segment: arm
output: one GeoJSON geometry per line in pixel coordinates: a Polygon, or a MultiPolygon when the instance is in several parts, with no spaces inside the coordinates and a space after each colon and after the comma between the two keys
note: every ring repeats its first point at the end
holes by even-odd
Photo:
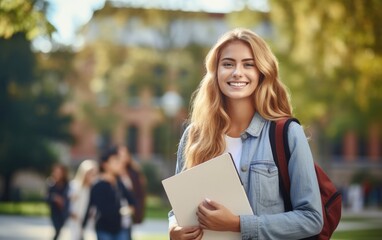
{"type": "MultiPolygon", "coordinates": [[[[176,164],[175,173],[176,174],[180,173],[182,170],[184,165],[184,161],[183,154],[186,142],[187,137],[188,135],[189,127],[188,127],[183,134],[181,138],[178,146],[177,155],[177,160],[176,164]]],[[[172,210],[168,213],[169,223],[169,227],[173,225],[177,225],[176,219],[174,214],[172,210]]]]}
{"type": "Polygon", "coordinates": [[[86,211],[84,215],[84,218],[82,223],[82,227],[85,228],[90,214],[90,210],[94,204],[95,203],[96,193],[95,195],[95,190],[94,186],[95,186],[94,184],[90,191],[90,193],[88,205],[86,211]]]}
{"type": "Polygon", "coordinates": [[[258,216],[250,215],[240,216],[242,239],[299,239],[318,234],[321,231],[323,223],[321,202],[319,189],[314,167],[313,159],[308,142],[301,126],[296,123],[292,123],[288,130],[288,139],[291,156],[288,168],[291,182],[291,200],[293,211],[271,214],[265,214],[258,216]]]}
{"type": "Polygon", "coordinates": [[[129,205],[133,207],[135,207],[137,203],[133,193],[124,186],[124,185],[118,177],[117,183],[118,185],[118,190],[119,188],[123,196],[128,202],[129,205]]]}
{"type": "MultiPolygon", "coordinates": [[[[203,235],[203,232],[199,226],[187,227],[183,227],[179,226],[172,210],[171,210],[168,215],[169,219],[169,231],[170,239],[173,240],[184,239],[197,240],[201,240],[203,235]]],[[[189,128],[190,127],[188,127],[183,134],[178,147],[177,156],[177,160],[175,174],[177,174],[182,171],[184,165],[184,161],[183,154],[189,128]]]]}

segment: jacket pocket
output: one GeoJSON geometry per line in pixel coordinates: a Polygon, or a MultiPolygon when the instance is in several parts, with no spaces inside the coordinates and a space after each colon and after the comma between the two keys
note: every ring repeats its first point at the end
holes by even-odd
{"type": "Polygon", "coordinates": [[[278,176],[278,171],[277,167],[273,162],[262,160],[258,160],[251,162],[250,166],[249,179],[249,187],[253,197],[256,202],[264,207],[270,207],[280,203],[279,183],[278,176]]]}

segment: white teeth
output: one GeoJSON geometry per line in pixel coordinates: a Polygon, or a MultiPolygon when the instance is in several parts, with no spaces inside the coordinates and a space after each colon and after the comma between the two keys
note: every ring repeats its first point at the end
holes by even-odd
{"type": "Polygon", "coordinates": [[[243,87],[247,85],[247,83],[241,82],[229,82],[229,85],[237,87],[243,87]]]}

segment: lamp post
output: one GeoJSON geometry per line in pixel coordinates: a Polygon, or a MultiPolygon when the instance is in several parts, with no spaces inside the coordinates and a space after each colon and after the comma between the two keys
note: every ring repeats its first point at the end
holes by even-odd
{"type": "Polygon", "coordinates": [[[166,117],[168,129],[167,134],[167,138],[165,151],[165,156],[168,161],[171,155],[172,144],[174,144],[173,138],[174,134],[175,121],[174,121],[180,109],[181,109],[183,105],[183,101],[182,97],[175,91],[171,90],[165,93],[161,98],[161,106],[163,110],[166,117]]]}

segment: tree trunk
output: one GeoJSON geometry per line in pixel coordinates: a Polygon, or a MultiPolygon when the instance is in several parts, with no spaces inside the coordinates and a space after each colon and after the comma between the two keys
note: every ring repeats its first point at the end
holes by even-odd
{"type": "Polygon", "coordinates": [[[4,184],[3,182],[4,189],[3,194],[1,198],[2,201],[6,201],[7,202],[12,200],[11,197],[11,183],[13,175],[13,173],[9,173],[4,175],[4,184]]]}

